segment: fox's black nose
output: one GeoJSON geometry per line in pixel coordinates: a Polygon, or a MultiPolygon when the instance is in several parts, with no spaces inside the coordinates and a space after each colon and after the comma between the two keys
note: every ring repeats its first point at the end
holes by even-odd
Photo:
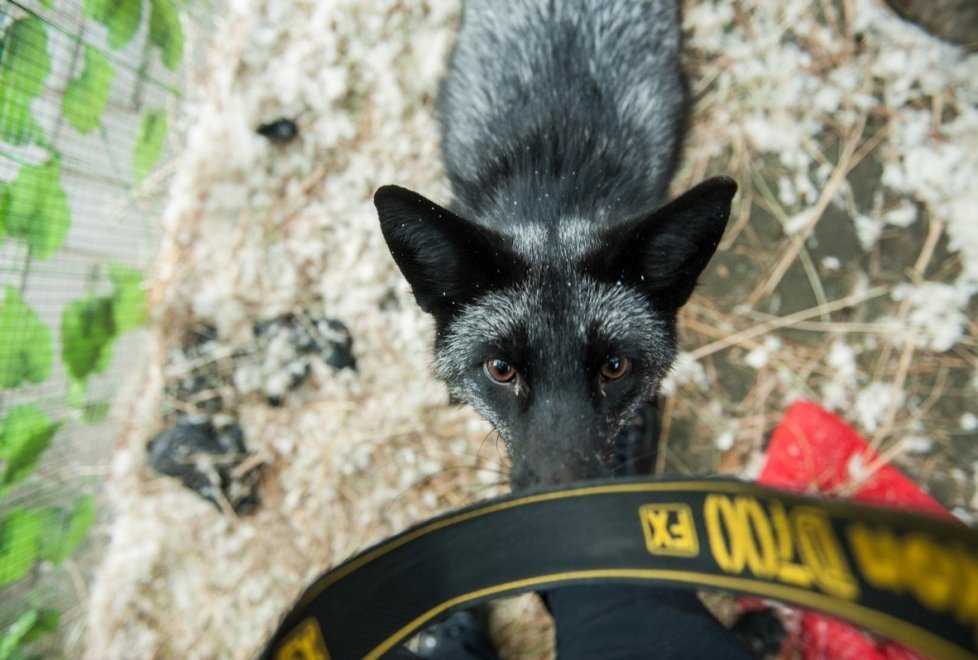
{"type": "Polygon", "coordinates": [[[537,456],[514,457],[514,464],[511,474],[511,489],[517,491],[540,487],[557,486],[610,476],[612,472],[608,461],[602,461],[596,456],[589,458],[582,456],[562,456],[556,452],[547,456],[537,456]]]}

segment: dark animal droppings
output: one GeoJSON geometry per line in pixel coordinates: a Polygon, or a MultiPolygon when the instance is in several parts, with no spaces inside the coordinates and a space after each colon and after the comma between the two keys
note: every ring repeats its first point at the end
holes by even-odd
{"type": "MultiPolygon", "coordinates": [[[[278,333],[287,332],[290,345],[298,356],[317,355],[329,366],[337,370],[344,369],[356,370],[356,360],[352,352],[353,338],[347,327],[341,321],[306,312],[304,319],[288,314],[272,319],[257,322],[253,327],[260,344],[270,342],[278,333]]],[[[292,369],[295,374],[291,387],[295,387],[302,382],[309,372],[307,366],[304,370],[292,369]]]]}
{"type": "Polygon", "coordinates": [[[353,338],[348,329],[342,322],[334,319],[327,320],[329,349],[323,352],[327,364],[336,369],[348,369],[356,370],[356,360],[352,353],[353,338]]]}
{"type": "Polygon", "coordinates": [[[246,449],[242,430],[234,424],[217,431],[207,417],[184,417],[178,418],[175,424],[155,437],[147,446],[149,466],[161,474],[177,478],[187,487],[222,510],[221,500],[226,501],[236,513],[247,513],[258,505],[257,484],[260,473],[260,464],[236,475],[236,468],[252,455],[246,449]]]}
{"type": "Polygon", "coordinates": [[[182,409],[190,407],[198,414],[205,416],[221,412],[225,406],[222,394],[226,388],[226,379],[224,372],[231,368],[230,363],[215,360],[212,356],[219,347],[216,329],[210,326],[203,325],[192,329],[183,345],[174,351],[174,358],[182,362],[205,365],[189,371],[170,381],[165,388],[168,398],[186,404],[182,409]]]}
{"type": "Polygon", "coordinates": [[[299,314],[286,314],[253,323],[254,344],[233,348],[220,342],[214,327],[203,325],[191,329],[182,345],[171,352],[172,362],[179,367],[166,384],[164,416],[188,414],[209,417],[222,413],[234,415],[241,396],[260,391],[273,407],[283,406],[287,393],[300,387],[308,380],[316,364],[324,364],[335,370],[356,370],[357,364],[353,352],[353,339],[348,329],[341,321],[327,317],[322,311],[306,309],[299,314]],[[241,381],[237,379],[241,370],[250,370],[241,381]]]}
{"type": "Polygon", "coordinates": [[[270,122],[261,124],[256,130],[257,133],[275,144],[285,144],[293,140],[298,134],[298,127],[292,120],[285,118],[281,118],[270,122]]]}

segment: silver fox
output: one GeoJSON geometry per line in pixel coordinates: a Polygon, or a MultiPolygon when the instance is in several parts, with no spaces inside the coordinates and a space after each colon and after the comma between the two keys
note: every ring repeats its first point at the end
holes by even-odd
{"type": "Polygon", "coordinates": [[[609,474],[614,442],[639,406],[655,395],[676,354],[676,313],[686,302],[722,237],[737,184],[725,177],[707,180],[667,204],[665,199],[686,128],[689,98],[680,65],[680,9],[678,0],[470,0],[465,3],[461,28],[438,98],[444,162],[453,197],[448,209],[404,188],[386,185],[374,195],[383,234],[420,307],[436,321],[435,366],[454,398],[469,403],[499,431],[512,457],[511,483],[515,489],[587,479],[609,474]]]}

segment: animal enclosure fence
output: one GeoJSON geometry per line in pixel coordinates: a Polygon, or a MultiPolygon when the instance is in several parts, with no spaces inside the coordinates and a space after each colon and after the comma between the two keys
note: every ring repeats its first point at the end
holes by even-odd
{"type": "Polygon", "coordinates": [[[180,90],[176,71],[183,58],[184,42],[178,5],[170,0],[111,2],[96,0],[4,0],[0,5],[0,357],[0,631],[0,657],[15,657],[18,650],[60,627],[62,644],[76,646],[80,633],[81,610],[96,552],[86,540],[99,512],[97,495],[107,475],[112,442],[121,421],[111,410],[121,384],[130,381],[143,352],[146,311],[141,273],[156,251],[161,233],[150,219],[158,215],[153,170],[163,157],[171,107],[180,90]]]}

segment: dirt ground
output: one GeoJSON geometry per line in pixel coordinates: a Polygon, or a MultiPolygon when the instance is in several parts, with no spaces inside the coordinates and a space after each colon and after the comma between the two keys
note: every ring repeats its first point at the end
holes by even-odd
{"type": "MultiPolygon", "coordinates": [[[[87,657],[252,657],[298,591],[324,569],[367,545],[439,512],[505,491],[506,453],[489,426],[468,409],[450,406],[430,367],[431,324],[416,308],[381,238],[370,196],[379,185],[397,182],[445,203],[433,103],[460,9],[457,0],[234,0],[206,35],[206,63],[188,83],[189,99],[176,118],[186,137],[168,187],[163,245],[150,288],[153,342],[143,387],[117,445],[105,496],[112,512],[107,551],[91,593],[87,657]],[[263,464],[257,508],[239,516],[147,468],[147,443],[181,414],[202,412],[220,425],[239,425],[253,464],[263,464]],[[265,322],[319,328],[323,319],[340,320],[349,331],[356,368],[337,369],[297,351],[265,322]],[[299,135],[280,145],[256,134],[257,126],[282,118],[294,119],[299,135]]],[[[880,450],[970,525],[978,514],[978,407],[974,403],[978,380],[978,231],[972,217],[978,205],[978,58],[897,18],[880,0],[714,1],[685,3],[686,60],[696,107],[676,192],[711,174],[729,173],[742,185],[727,235],[682,320],[682,353],[666,388],[662,472],[752,474],[769,432],[791,400],[808,397],[842,414],[880,450]]],[[[547,620],[531,596],[500,603],[493,622],[505,657],[550,657],[552,644],[547,620]]]]}

